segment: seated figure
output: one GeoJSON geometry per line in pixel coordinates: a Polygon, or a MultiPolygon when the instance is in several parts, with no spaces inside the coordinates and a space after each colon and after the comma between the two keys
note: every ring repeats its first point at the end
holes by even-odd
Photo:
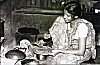
{"type": "Polygon", "coordinates": [[[49,33],[51,34],[45,34],[45,36],[43,37],[47,38],[51,36],[52,38],[53,43],[52,48],[53,49],[51,55],[55,56],[53,57],[49,57],[46,61],[45,63],[48,64],[81,64],[83,62],[88,60],[92,57],[94,60],[96,57],[95,41],[95,31],[92,24],[88,21],[82,18],[81,15],[81,8],[79,3],[74,1],[70,1],[72,2],[65,3],[64,6],[64,15],[62,16],[57,17],[57,18],[50,29],[49,28],[49,33]]]}

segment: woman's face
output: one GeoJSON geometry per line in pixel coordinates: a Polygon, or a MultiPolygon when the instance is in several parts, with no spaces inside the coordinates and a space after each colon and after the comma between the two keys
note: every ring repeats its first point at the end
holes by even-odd
{"type": "Polygon", "coordinates": [[[64,18],[65,22],[71,22],[73,18],[72,19],[72,14],[68,13],[68,11],[66,10],[64,10],[64,18]]]}

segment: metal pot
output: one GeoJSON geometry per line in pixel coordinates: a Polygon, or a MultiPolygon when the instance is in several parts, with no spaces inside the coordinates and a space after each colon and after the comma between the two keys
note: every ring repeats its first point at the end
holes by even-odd
{"type": "Polygon", "coordinates": [[[46,60],[48,55],[46,55],[36,54],[37,61],[38,60],[42,61],[46,60]]]}

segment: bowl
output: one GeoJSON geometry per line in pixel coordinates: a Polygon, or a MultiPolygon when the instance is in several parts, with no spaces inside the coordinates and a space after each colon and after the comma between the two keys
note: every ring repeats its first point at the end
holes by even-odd
{"type": "Polygon", "coordinates": [[[25,59],[26,55],[24,54],[25,53],[19,50],[11,50],[9,51],[5,54],[6,59],[7,58],[12,59],[25,59]]]}

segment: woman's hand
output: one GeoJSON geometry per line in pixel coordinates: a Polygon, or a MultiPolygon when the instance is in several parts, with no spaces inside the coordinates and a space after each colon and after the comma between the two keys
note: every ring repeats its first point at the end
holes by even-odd
{"type": "Polygon", "coordinates": [[[51,55],[55,56],[60,53],[66,54],[64,53],[66,53],[66,49],[65,51],[63,50],[52,50],[52,51],[51,55]]]}
{"type": "Polygon", "coordinates": [[[47,55],[55,57],[57,54],[61,53],[65,54],[66,52],[67,51],[59,50],[52,50],[52,53],[44,53],[41,55],[47,55]]]}

